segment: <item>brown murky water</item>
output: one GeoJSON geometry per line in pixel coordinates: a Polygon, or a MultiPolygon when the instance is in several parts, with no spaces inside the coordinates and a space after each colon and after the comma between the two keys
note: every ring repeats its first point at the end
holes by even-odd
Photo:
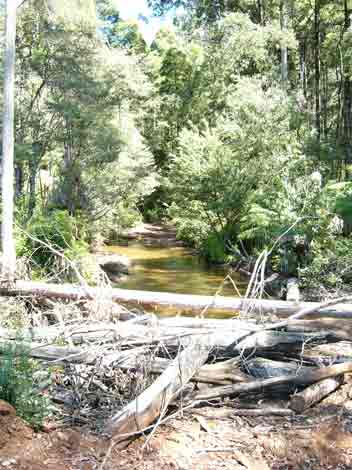
{"type": "MultiPolygon", "coordinates": [[[[126,246],[110,246],[106,250],[126,256],[132,261],[133,265],[130,275],[120,283],[119,287],[129,289],[201,295],[213,295],[218,291],[219,295],[232,296],[238,296],[236,289],[229,279],[223,282],[229,273],[228,269],[222,266],[218,267],[210,266],[185,247],[154,247],[146,246],[139,242],[133,242],[126,246]]],[[[236,273],[232,273],[229,275],[242,295],[246,287],[245,281],[236,273]]]]}

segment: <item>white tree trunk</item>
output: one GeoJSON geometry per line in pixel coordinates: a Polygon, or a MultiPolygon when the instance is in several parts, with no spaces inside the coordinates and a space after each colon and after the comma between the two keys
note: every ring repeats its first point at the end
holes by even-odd
{"type": "Polygon", "coordinates": [[[2,277],[9,280],[14,278],[16,266],[16,259],[15,246],[13,234],[14,200],[14,103],[15,81],[15,49],[16,27],[16,10],[17,2],[11,0],[7,0],[6,5],[6,32],[4,64],[4,96],[2,144],[3,148],[2,161],[2,219],[1,232],[3,256],[2,261],[2,277]]]}
{"type": "MultiPolygon", "coordinates": [[[[281,78],[283,83],[286,84],[288,79],[288,50],[287,46],[283,44],[281,47],[281,78]]],[[[287,21],[286,0],[281,0],[280,3],[280,20],[281,30],[284,32],[288,31],[287,30],[287,21]]]]}

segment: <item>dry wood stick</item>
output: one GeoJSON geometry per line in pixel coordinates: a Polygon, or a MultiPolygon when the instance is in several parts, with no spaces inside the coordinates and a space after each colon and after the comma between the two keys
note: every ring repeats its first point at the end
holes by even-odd
{"type": "Polygon", "coordinates": [[[343,381],[343,376],[333,377],[325,379],[310,386],[301,392],[296,394],[292,396],[290,403],[290,408],[298,413],[302,413],[303,411],[317,403],[334,391],[340,386],[343,381]]]}

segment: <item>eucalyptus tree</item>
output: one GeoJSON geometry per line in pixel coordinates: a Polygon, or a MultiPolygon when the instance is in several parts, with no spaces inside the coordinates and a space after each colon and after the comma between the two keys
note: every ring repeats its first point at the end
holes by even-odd
{"type": "Polygon", "coordinates": [[[1,227],[2,253],[2,276],[5,280],[10,281],[14,279],[16,267],[16,256],[13,232],[14,202],[14,188],[13,184],[14,174],[14,102],[15,86],[16,20],[17,1],[7,0],[6,5],[5,51],[4,66],[4,99],[3,114],[2,137],[2,176],[1,180],[2,198],[2,222],[1,227]]]}

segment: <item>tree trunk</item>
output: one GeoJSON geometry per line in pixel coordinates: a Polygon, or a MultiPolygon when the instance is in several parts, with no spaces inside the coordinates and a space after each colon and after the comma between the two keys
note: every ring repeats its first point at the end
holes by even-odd
{"type": "Polygon", "coordinates": [[[348,362],[340,364],[310,370],[294,375],[277,377],[261,380],[257,380],[246,383],[240,383],[219,387],[215,387],[203,393],[201,391],[196,394],[194,398],[196,400],[209,400],[229,396],[233,396],[241,394],[262,391],[266,388],[286,384],[291,384],[301,386],[309,385],[329,378],[339,376],[343,374],[352,372],[352,362],[348,362]]]}
{"type": "Polygon", "coordinates": [[[15,198],[17,199],[21,197],[23,193],[23,169],[22,165],[18,164],[17,164],[15,168],[15,198]]]}
{"type": "Polygon", "coordinates": [[[6,36],[4,66],[4,98],[3,121],[3,131],[2,142],[3,146],[2,165],[2,219],[1,232],[3,256],[2,257],[2,277],[7,280],[11,280],[15,277],[16,261],[15,245],[13,234],[14,200],[14,103],[15,81],[15,50],[16,28],[16,3],[12,0],[7,0],[6,5],[6,36]]]}
{"type": "Polygon", "coordinates": [[[314,56],[315,78],[315,125],[317,136],[317,141],[320,145],[321,133],[321,105],[320,82],[320,70],[321,66],[320,61],[320,46],[321,48],[320,39],[320,0],[315,0],[314,9],[314,37],[315,47],[314,56]]]}
{"type": "Polygon", "coordinates": [[[36,179],[37,171],[36,156],[33,152],[33,154],[29,162],[29,193],[28,214],[28,219],[30,219],[33,214],[36,204],[36,179]]]}
{"type": "Polygon", "coordinates": [[[291,400],[290,404],[290,408],[296,412],[301,413],[308,408],[309,408],[323,399],[333,392],[342,384],[343,380],[343,376],[338,376],[325,379],[312,385],[308,387],[303,391],[294,395],[291,400]]]}
{"type": "Polygon", "coordinates": [[[306,66],[306,40],[304,37],[300,43],[299,49],[300,55],[300,81],[303,92],[304,97],[307,99],[307,87],[306,66]]]}
{"type": "Polygon", "coordinates": [[[164,414],[169,404],[184,390],[185,386],[205,363],[211,348],[211,338],[194,338],[189,346],[178,354],[178,355],[156,381],[134,400],[130,403],[120,412],[110,419],[107,425],[106,432],[114,437],[115,443],[126,439],[125,434],[139,432],[155,421],[155,419],[164,414]]]}
{"type": "MultiPolygon", "coordinates": [[[[281,45],[281,77],[282,81],[285,86],[287,85],[288,77],[288,50],[286,45],[281,45]]],[[[280,21],[281,29],[284,33],[287,29],[287,17],[286,4],[286,0],[281,0],[280,3],[280,21]]]]}
{"type": "MultiPolygon", "coordinates": [[[[342,80],[343,78],[343,141],[345,156],[345,160],[346,164],[352,163],[352,150],[351,146],[352,132],[352,85],[350,77],[351,75],[351,68],[348,63],[349,63],[349,57],[344,65],[343,75],[342,80]]],[[[344,36],[350,30],[351,24],[350,14],[351,12],[348,6],[348,1],[344,0],[344,36]]],[[[347,234],[351,234],[350,229],[347,234]]]]}
{"type": "MultiPolygon", "coordinates": [[[[253,312],[264,314],[274,314],[280,317],[295,314],[305,309],[305,315],[309,314],[310,318],[320,318],[327,317],[352,319],[352,305],[337,300],[335,305],[324,305],[313,302],[293,302],[276,300],[256,299],[246,299],[229,297],[193,295],[142,291],[114,288],[109,288],[81,287],[69,284],[54,284],[29,281],[17,281],[14,286],[0,286],[0,296],[14,296],[18,295],[67,300],[80,300],[101,298],[106,295],[106,299],[123,304],[141,306],[175,308],[179,311],[203,311],[206,307],[208,312],[212,310],[221,311],[226,313],[245,311],[250,307],[253,312]]],[[[287,327],[287,321],[274,324],[275,328],[287,327]]]]}

